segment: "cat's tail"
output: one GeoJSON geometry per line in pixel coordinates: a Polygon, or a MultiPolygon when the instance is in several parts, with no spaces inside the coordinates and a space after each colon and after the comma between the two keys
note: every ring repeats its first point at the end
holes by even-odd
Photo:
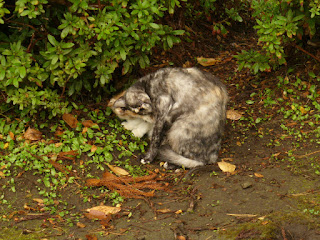
{"type": "Polygon", "coordinates": [[[194,168],[196,167],[205,165],[203,162],[187,158],[181,155],[180,155],[174,151],[167,145],[161,147],[158,154],[158,158],[162,161],[187,168],[194,168]]]}

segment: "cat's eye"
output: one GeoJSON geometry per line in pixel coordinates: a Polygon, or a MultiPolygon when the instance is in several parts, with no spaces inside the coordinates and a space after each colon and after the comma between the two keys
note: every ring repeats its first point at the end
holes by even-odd
{"type": "Polygon", "coordinates": [[[127,109],[124,107],[119,108],[124,111],[127,109]]]}

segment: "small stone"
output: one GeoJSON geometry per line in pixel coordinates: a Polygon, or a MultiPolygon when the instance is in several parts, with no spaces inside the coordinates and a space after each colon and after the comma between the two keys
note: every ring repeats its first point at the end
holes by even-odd
{"type": "Polygon", "coordinates": [[[241,184],[241,186],[244,190],[245,189],[252,187],[252,183],[248,182],[245,182],[241,184]]]}

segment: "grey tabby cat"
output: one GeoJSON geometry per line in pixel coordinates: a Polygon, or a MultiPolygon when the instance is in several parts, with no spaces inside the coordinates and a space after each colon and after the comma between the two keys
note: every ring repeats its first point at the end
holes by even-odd
{"type": "Polygon", "coordinates": [[[141,137],[148,132],[150,139],[150,146],[144,157],[140,160],[143,164],[152,162],[156,158],[171,164],[192,168],[216,162],[220,148],[226,117],[226,107],[228,99],[226,88],[217,77],[196,68],[164,68],[139,79],[126,91],[110,100],[109,105],[118,117],[127,121],[123,122],[124,127],[132,131],[134,135],[141,137]]]}

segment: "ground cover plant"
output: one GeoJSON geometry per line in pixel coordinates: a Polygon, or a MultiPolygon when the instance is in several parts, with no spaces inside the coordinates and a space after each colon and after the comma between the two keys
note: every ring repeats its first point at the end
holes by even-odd
{"type": "MultiPolygon", "coordinates": [[[[98,29],[95,23],[100,22],[105,34],[110,28],[101,22],[107,22],[109,11],[120,6],[121,14],[131,13],[137,21],[151,20],[146,11],[132,13],[134,8],[148,8],[130,1],[124,6],[114,1],[86,2],[74,1],[66,2],[16,1],[16,7],[0,2],[0,16],[4,23],[11,25],[10,31],[1,24],[2,34],[14,33],[1,39],[1,64],[0,77],[2,86],[0,120],[0,239],[211,239],[318,239],[320,235],[319,206],[320,143],[319,102],[319,49],[312,45],[318,24],[317,1],[253,1],[251,10],[247,1],[229,1],[222,6],[219,1],[181,2],[160,2],[171,12],[175,10],[176,15],[163,14],[168,19],[178,20],[166,28],[167,21],[159,18],[150,26],[151,36],[165,27],[169,32],[160,35],[152,56],[145,52],[149,60],[146,68],[130,72],[133,79],[164,66],[197,66],[220,77],[228,87],[230,99],[227,125],[219,161],[209,172],[196,172],[189,174],[188,170],[169,171],[162,169],[161,163],[140,166],[138,159],[147,147],[148,140],[133,137],[131,133],[123,129],[120,122],[106,106],[111,92],[116,90],[110,84],[127,76],[120,76],[126,60],[140,56],[137,51],[101,53],[96,46],[102,40],[101,49],[108,49],[106,40],[115,41],[95,32],[86,48],[97,53],[78,51],[85,43],[86,33],[98,29]],[[261,40],[262,51],[256,44],[259,38],[266,37],[268,29],[271,31],[282,57],[270,51],[271,39],[261,40]],[[98,69],[88,63],[98,60],[108,70],[111,65],[117,63],[114,73],[93,73],[98,69]],[[290,16],[293,36],[279,34],[285,20],[281,16],[290,16]],[[257,50],[262,63],[248,62],[252,49],[257,50]],[[250,29],[256,22],[250,15],[252,9],[260,22],[257,35],[250,29]],[[174,36],[180,35],[181,43],[173,46],[167,36],[174,36]],[[94,84],[98,81],[97,87],[108,92],[95,98],[94,84]],[[82,91],[90,80],[93,95],[82,91]],[[11,99],[11,92],[22,101],[22,107],[11,99]],[[276,6],[274,13],[265,10],[271,5],[276,6]],[[102,19],[88,19],[97,12],[102,19]],[[110,77],[101,85],[101,76],[110,77]],[[54,52],[59,48],[62,54],[56,57],[54,52]],[[52,22],[45,17],[55,15],[52,22]],[[76,98],[78,90],[83,96],[76,98]],[[31,26],[43,26],[35,30],[31,26]],[[118,59],[109,60],[111,55],[118,59]],[[72,90],[72,85],[80,88],[72,90]],[[274,26],[269,29],[265,24],[274,26]],[[173,8],[180,4],[181,8],[173,8]]],[[[121,87],[130,85],[122,82],[121,87]]],[[[114,29],[110,36],[117,33],[114,29]]]]}

